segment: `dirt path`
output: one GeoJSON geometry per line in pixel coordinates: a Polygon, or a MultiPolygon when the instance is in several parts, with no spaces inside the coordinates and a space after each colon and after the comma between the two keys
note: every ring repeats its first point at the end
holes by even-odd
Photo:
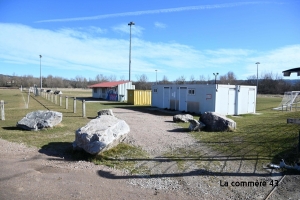
{"type": "MultiPolygon", "coordinates": [[[[139,112],[126,109],[112,109],[117,118],[123,119],[130,125],[131,131],[126,142],[139,146],[149,153],[150,157],[138,162],[137,166],[144,166],[151,170],[151,176],[132,175],[103,166],[97,166],[91,163],[81,161],[71,162],[58,157],[54,157],[39,153],[37,148],[29,148],[21,144],[11,143],[0,139],[0,199],[128,199],[240,199],[264,199],[273,188],[269,183],[273,180],[278,180],[282,175],[274,172],[271,178],[269,171],[258,171],[256,165],[250,164],[239,158],[233,159],[228,156],[219,155],[196,141],[172,122],[172,117],[139,112]],[[166,153],[174,152],[179,148],[201,152],[201,158],[187,155],[183,162],[166,157],[166,153]],[[236,186],[243,182],[266,182],[267,186],[251,187],[236,186]]],[[[280,194],[273,192],[276,199],[288,196],[288,190],[279,189],[280,194]]],[[[295,188],[294,192],[300,191],[295,188]]]]}

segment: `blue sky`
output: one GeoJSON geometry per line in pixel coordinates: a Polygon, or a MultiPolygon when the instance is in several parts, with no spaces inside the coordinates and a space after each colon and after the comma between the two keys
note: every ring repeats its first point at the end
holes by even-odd
{"type": "MultiPolygon", "coordinates": [[[[129,22],[133,21],[136,25],[132,27],[132,54],[131,79],[135,80],[138,75],[144,74],[148,76],[149,81],[155,81],[155,69],[159,81],[165,75],[170,80],[174,80],[183,75],[188,81],[192,75],[196,79],[203,75],[206,79],[214,79],[213,73],[225,74],[229,71],[234,72],[238,79],[245,79],[252,75],[256,75],[256,62],[260,62],[259,69],[259,75],[271,72],[280,76],[282,71],[300,66],[300,0],[245,1],[187,0],[162,1],[154,0],[150,1],[132,0],[125,1],[117,0],[104,0],[100,1],[92,0],[38,0],[0,0],[0,74],[32,75],[38,78],[40,73],[40,55],[42,55],[42,76],[54,75],[70,79],[78,76],[82,76],[88,79],[93,78],[98,74],[128,79],[129,57],[129,22]]],[[[296,74],[292,74],[291,79],[297,78],[296,74]]]]}

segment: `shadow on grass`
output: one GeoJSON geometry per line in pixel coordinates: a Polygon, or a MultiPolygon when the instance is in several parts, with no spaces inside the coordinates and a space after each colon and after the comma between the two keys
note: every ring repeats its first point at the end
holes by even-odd
{"type": "Polygon", "coordinates": [[[176,129],[168,130],[168,132],[190,132],[188,128],[174,128],[176,129]]]}
{"type": "Polygon", "coordinates": [[[84,151],[75,151],[74,152],[73,147],[71,142],[51,142],[46,145],[42,146],[39,152],[49,156],[60,157],[58,158],[63,158],[68,161],[77,161],[81,160],[88,161],[94,157],[93,155],[89,154],[84,151]]]}
{"type": "Polygon", "coordinates": [[[16,130],[25,131],[25,130],[16,126],[13,126],[9,127],[2,127],[2,129],[7,130],[16,130]]]}

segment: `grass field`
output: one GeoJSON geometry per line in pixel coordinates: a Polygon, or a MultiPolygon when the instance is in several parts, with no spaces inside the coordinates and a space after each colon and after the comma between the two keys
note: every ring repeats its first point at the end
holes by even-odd
{"type": "MultiPolygon", "coordinates": [[[[134,165],[134,161],[130,161],[114,160],[110,158],[130,158],[147,157],[146,153],[138,148],[123,144],[98,156],[94,157],[90,156],[85,153],[72,152],[72,143],[75,137],[75,131],[95,117],[100,109],[124,106],[129,106],[123,103],[106,103],[102,102],[86,103],[86,118],[82,118],[81,101],[77,101],[77,113],[73,113],[73,98],[68,98],[69,109],[65,109],[65,96],[61,106],[41,97],[30,96],[29,105],[28,109],[24,108],[27,101],[28,94],[17,89],[13,90],[3,89],[0,92],[0,100],[5,100],[5,121],[0,121],[0,138],[13,142],[24,143],[29,146],[34,146],[40,148],[40,152],[46,152],[46,150],[54,150],[63,154],[61,155],[68,155],[73,159],[83,159],[90,160],[97,164],[104,164],[110,166],[115,166],[121,168],[130,168],[134,165]],[[46,129],[41,131],[33,132],[22,130],[16,127],[16,123],[29,112],[36,110],[46,110],[44,109],[54,110],[63,113],[63,120],[61,124],[51,129],[46,129]]],[[[286,118],[299,118],[299,112],[289,112],[273,111],[272,108],[277,107],[281,101],[281,97],[258,97],[257,108],[257,115],[250,114],[238,116],[228,116],[237,123],[237,129],[233,132],[196,132],[188,133],[197,139],[199,143],[207,146],[220,153],[229,157],[240,157],[251,162],[260,162],[264,163],[273,162],[278,162],[282,157],[289,163],[297,162],[299,157],[296,150],[298,142],[299,125],[286,123],[286,118]]],[[[63,90],[64,95],[71,97],[91,97],[91,90],[63,90]]],[[[172,155],[178,158],[186,156],[187,151],[176,151],[179,153],[172,155]]],[[[201,157],[200,152],[190,151],[188,155],[201,157]]],[[[182,126],[187,128],[188,124],[180,124],[182,126]]],[[[143,106],[138,108],[143,111],[143,106]]]]}

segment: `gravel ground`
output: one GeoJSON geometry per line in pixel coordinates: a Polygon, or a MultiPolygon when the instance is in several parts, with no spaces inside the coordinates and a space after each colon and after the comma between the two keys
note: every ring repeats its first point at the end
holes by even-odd
{"type": "MultiPolygon", "coordinates": [[[[151,155],[149,159],[137,162],[137,166],[144,166],[151,170],[150,175],[131,175],[124,171],[115,170],[104,166],[98,166],[88,162],[81,161],[71,162],[59,157],[48,156],[38,152],[37,148],[29,148],[22,144],[13,143],[0,139],[0,199],[51,199],[55,198],[64,199],[265,199],[272,189],[271,181],[279,180],[283,175],[274,171],[270,177],[270,170],[258,171],[256,165],[247,163],[241,159],[234,159],[221,155],[198,143],[178,126],[172,122],[172,117],[140,112],[119,108],[113,110],[115,116],[126,121],[129,125],[131,130],[125,142],[141,147],[151,155]],[[191,149],[202,152],[202,157],[207,158],[200,161],[192,159],[187,156],[185,164],[179,168],[178,163],[171,159],[165,158],[165,153],[175,151],[179,148],[191,149]],[[244,182],[251,183],[259,183],[259,186],[241,186],[244,182]]],[[[291,199],[299,199],[299,176],[286,176],[268,199],[286,199],[292,197],[291,199]]]]}

